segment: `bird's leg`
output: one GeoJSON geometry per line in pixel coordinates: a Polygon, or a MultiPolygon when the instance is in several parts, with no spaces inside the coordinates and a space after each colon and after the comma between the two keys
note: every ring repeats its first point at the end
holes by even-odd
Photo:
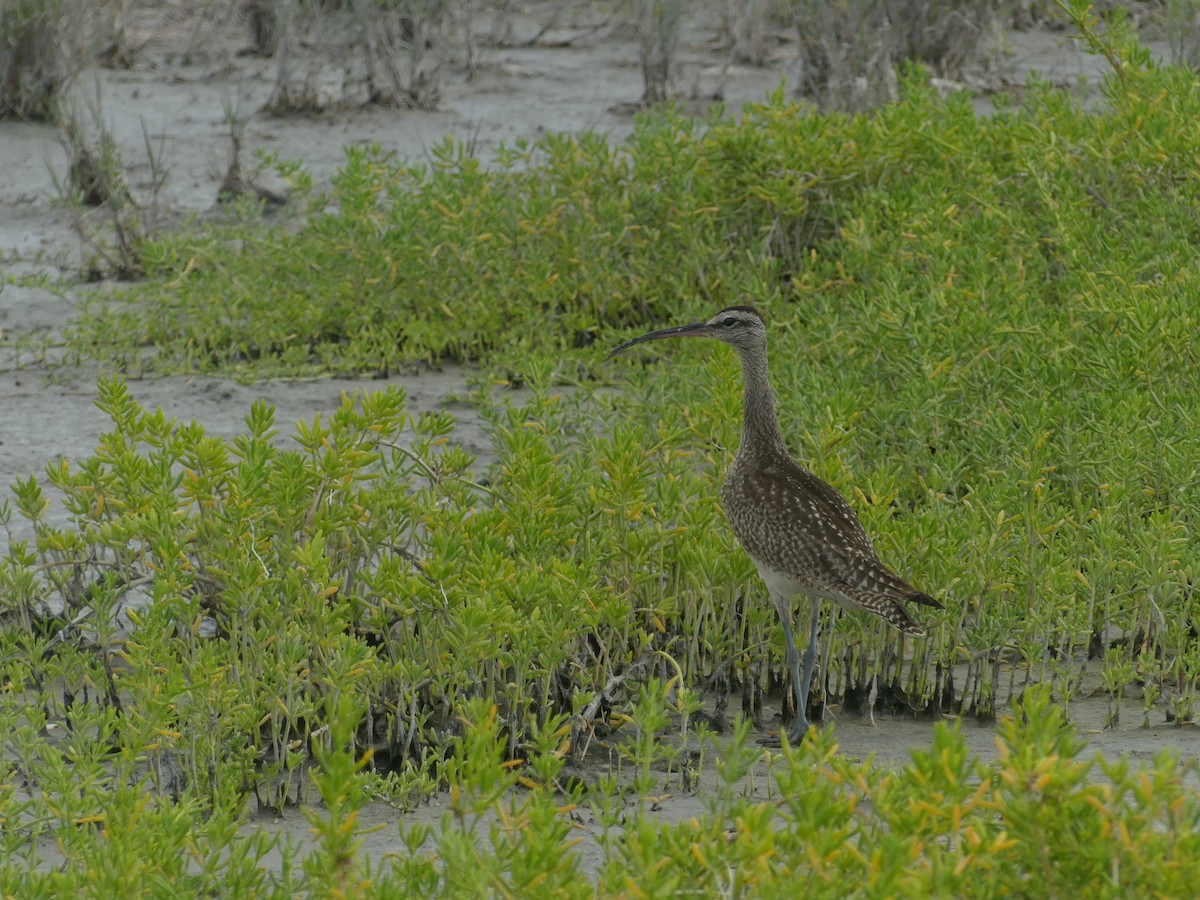
{"type": "Polygon", "coordinates": [[[820,601],[813,597],[810,601],[810,623],[808,643],[803,658],[802,688],[807,710],[807,701],[810,696],[812,678],[816,664],[818,652],[817,635],[818,637],[820,609],[820,601]]]}
{"type": "MultiPolygon", "coordinates": [[[[796,713],[796,719],[788,738],[791,743],[798,744],[808,731],[807,708],[807,682],[801,676],[801,658],[795,644],[792,631],[790,603],[777,599],[777,604],[782,622],[785,642],[786,660],[793,687],[796,713]]],[[[811,670],[807,673],[811,678],[811,670]]]]}

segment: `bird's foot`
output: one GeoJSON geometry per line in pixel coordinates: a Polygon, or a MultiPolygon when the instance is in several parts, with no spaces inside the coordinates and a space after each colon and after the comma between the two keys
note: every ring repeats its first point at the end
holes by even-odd
{"type": "Polygon", "coordinates": [[[807,738],[810,728],[810,724],[806,722],[802,726],[798,725],[794,727],[788,736],[788,741],[791,746],[798,746],[807,738]]]}
{"type": "MultiPolygon", "coordinates": [[[[791,747],[799,746],[807,736],[809,729],[809,723],[797,723],[788,734],[788,742],[791,747]]],[[[775,734],[770,734],[758,739],[757,743],[761,746],[769,748],[778,748],[782,746],[782,732],[775,734]]]]}

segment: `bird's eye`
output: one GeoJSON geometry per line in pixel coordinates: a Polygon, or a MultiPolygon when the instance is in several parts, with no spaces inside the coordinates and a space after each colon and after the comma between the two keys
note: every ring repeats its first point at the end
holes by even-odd
{"type": "Polygon", "coordinates": [[[727,317],[723,320],[722,324],[727,327],[732,327],[736,325],[738,321],[735,317],[727,317]]]}

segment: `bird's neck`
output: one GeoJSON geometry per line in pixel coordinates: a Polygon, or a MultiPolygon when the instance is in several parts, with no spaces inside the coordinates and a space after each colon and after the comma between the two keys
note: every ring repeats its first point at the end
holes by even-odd
{"type": "Polygon", "coordinates": [[[787,455],[776,418],[775,396],[768,379],[766,357],[764,353],[756,356],[742,355],[741,359],[744,378],[744,406],[742,438],[739,454],[744,454],[779,451],[787,455]]]}

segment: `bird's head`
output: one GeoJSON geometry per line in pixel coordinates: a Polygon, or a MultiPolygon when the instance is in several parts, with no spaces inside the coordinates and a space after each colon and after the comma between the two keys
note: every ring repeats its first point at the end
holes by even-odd
{"type": "Polygon", "coordinates": [[[765,349],[767,334],[763,316],[752,306],[733,306],[724,309],[705,322],[663,329],[647,333],[623,343],[611,351],[608,358],[612,357],[633,345],[654,340],[677,337],[711,337],[727,343],[740,352],[751,352],[765,349]]]}

